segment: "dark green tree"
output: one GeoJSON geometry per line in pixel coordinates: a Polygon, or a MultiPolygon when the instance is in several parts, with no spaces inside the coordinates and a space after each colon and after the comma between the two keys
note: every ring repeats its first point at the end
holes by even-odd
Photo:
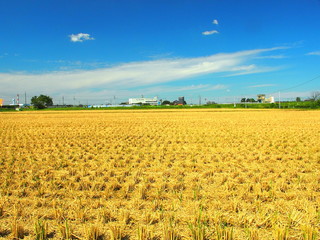
{"type": "Polygon", "coordinates": [[[246,102],[255,102],[255,99],[253,98],[248,98],[247,97],[246,102]]]}
{"type": "Polygon", "coordinates": [[[45,95],[41,95],[39,96],[35,96],[31,98],[31,103],[35,108],[39,109],[43,109],[53,105],[53,101],[51,97],[45,95]]]}
{"type": "Polygon", "coordinates": [[[169,104],[170,106],[171,102],[167,100],[164,100],[162,103],[162,105],[166,105],[169,104]]]}
{"type": "Polygon", "coordinates": [[[217,103],[213,101],[209,101],[205,104],[210,105],[216,104],[217,103]]]}

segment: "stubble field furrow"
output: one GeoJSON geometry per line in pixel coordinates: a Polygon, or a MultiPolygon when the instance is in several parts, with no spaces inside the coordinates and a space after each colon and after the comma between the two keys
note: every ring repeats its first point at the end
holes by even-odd
{"type": "Polygon", "coordinates": [[[25,112],[0,114],[1,131],[0,174],[0,238],[16,238],[33,239],[43,232],[48,239],[67,239],[71,238],[92,239],[284,239],[317,239],[320,226],[320,117],[320,111],[233,110],[196,110],[105,111],[25,112]]]}

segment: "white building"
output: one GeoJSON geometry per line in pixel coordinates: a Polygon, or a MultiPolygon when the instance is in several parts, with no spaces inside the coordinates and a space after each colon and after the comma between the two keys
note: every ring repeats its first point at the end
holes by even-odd
{"type": "Polygon", "coordinates": [[[271,96],[268,98],[267,99],[265,94],[259,94],[257,95],[258,99],[258,102],[263,103],[275,103],[274,97],[272,96],[271,96]]]}
{"type": "Polygon", "coordinates": [[[271,96],[265,100],[267,101],[265,102],[274,103],[275,103],[274,97],[272,96],[271,96]]]}
{"type": "Polygon", "coordinates": [[[141,104],[158,105],[162,104],[161,103],[158,99],[159,98],[155,97],[153,98],[131,98],[129,99],[129,103],[130,105],[141,104]]]}

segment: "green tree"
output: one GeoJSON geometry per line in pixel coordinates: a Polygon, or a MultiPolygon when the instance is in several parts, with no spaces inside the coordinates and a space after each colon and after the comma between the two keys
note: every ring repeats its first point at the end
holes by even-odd
{"type": "Polygon", "coordinates": [[[301,102],[301,98],[300,97],[296,97],[296,102],[301,102]]]}
{"type": "Polygon", "coordinates": [[[53,105],[53,101],[51,97],[45,95],[41,95],[39,96],[35,96],[31,98],[31,103],[35,108],[39,109],[43,109],[53,105]]]}
{"type": "Polygon", "coordinates": [[[166,100],[165,99],[162,103],[162,105],[170,105],[172,103],[170,101],[166,100]]]}
{"type": "Polygon", "coordinates": [[[320,91],[315,91],[311,93],[310,101],[314,101],[313,102],[320,100],[320,91]]]}
{"type": "Polygon", "coordinates": [[[247,97],[246,102],[255,102],[255,99],[253,98],[248,98],[247,97]]]}
{"type": "Polygon", "coordinates": [[[207,104],[208,105],[212,105],[217,103],[213,101],[207,101],[206,105],[207,104]]]}

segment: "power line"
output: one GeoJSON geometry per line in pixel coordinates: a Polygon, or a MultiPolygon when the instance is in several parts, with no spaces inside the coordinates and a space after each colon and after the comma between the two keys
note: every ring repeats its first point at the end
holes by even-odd
{"type": "Polygon", "coordinates": [[[279,92],[285,91],[299,87],[311,82],[319,78],[320,78],[320,75],[317,75],[317,76],[309,80],[303,82],[299,84],[288,88],[282,89],[279,90],[271,93],[269,94],[273,94],[279,92]]]}

